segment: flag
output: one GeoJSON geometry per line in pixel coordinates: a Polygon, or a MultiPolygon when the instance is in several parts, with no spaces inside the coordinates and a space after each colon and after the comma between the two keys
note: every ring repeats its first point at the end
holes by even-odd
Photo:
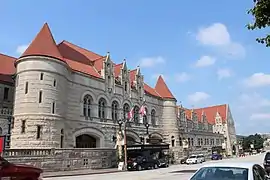
{"type": "Polygon", "coordinates": [[[132,106],[129,112],[128,111],[127,119],[129,122],[132,118],[133,120],[134,114],[134,106],[132,103],[132,106]]]}
{"type": "Polygon", "coordinates": [[[142,105],[139,112],[142,116],[146,115],[146,109],[145,105],[142,105]]]}
{"type": "Polygon", "coordinates": [[[0,136],[0,154],[2,154],[4,150],[5,146],[5,137],[4,136],[0,136]]]}

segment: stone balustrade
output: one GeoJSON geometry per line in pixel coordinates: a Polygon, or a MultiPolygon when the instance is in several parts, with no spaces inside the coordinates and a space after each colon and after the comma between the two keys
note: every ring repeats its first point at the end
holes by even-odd
{"type": "Polygon", "coordinates": [[[45,171],[63,171],[85,169],[96,169],[109,168],[116,167],[117,162],[116,157],[116,149],[94,148],[85,149],[83,148],[73,148],[71,149],[10,149],[6,150],[4,154],[3,153],[4,158],[13,163],[25,164],[29,164],[41,168],[45,171]]]}
{"type": "Polygon", "coordinates": [[[0,108],[0,117],[1,115],[6,116],[12,116],[13,112],[13,109],[7,108],[0,108]]]}

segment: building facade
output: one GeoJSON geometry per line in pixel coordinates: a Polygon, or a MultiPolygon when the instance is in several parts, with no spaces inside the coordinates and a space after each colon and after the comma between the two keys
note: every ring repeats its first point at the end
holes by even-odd
{"type": "Polygon", "coordinates": [[[11,127],[11,140],[10,147],[14,149],[63,148],[112,148],[116,145],[113,139],[119,128],[119,120],[126,120],[128,112],[133,108],[134,112],[134,119],[127,124],[127,143],[140,142],[146,133],[145,123],[149,124],[149,135],[154,138],[170,144],[177,157],[183,156],[186,149],[183,145],[183,140],[187,138],[189,144],[188,151],[202,151],[213,146],[218,146],[225,142],[228,153],[232,153],[231,146],[235,136],[235,130],[232,117],[228,105],[223,105],[227,108],[224,118],[217,110],[215,116],[206,112],[199,114],[197,110],[185,110],[177,105],[177,101],[167,86],[163,78],[159,77],[154,89],[145,83],[139,67],[130,71],[125,60],[118,65],[113,62],[109,52],[104,57],[66,41],[56,44],[49,28],[46,23],[20,58],[15,58],[0,54],[0,63],[6,65],[0,67],[1,80],[0,93],[4,100],[0,102],[2,110],[10,114],[0,114],[1,135],[8,133],[8,127],[11,127]],[[139,110],[144,103],[146,107],[146,116],[140,117],[139,110]],[[13,112],[12,126],[8,126],[7,118],[13,112]]]}

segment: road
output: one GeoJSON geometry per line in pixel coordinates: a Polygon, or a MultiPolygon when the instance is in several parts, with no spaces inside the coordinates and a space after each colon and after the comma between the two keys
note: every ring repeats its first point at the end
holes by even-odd
{"type": "Polygon", "coordinates": [[[204,164],[212,163],[213,162],[217,163],[224,162],[251,162],[256,163],[262,165],[264,156],[266,154],[257,154],[259,155],[254,155],[245,157],[241,157],[232,159],[225,159],[221,161],[209,161],[202,164],[188,165],[175,165],[171,166],[168,168],[163,168],[159,169],[151,170],[128,172],[123,172],[107,174],[90,175],[78,176],[61,177],[45,178],[45,180],[75,180],[73,179],[80,180],[107,180],[111,179],[124,180],[130,179],[128,180],[162,180],[166,179],[171,180],[188,180],[189,178],[193,173],[194,172],[181,172],[179,171],[186,170],[195,170],[199,168],[204,164]]]}

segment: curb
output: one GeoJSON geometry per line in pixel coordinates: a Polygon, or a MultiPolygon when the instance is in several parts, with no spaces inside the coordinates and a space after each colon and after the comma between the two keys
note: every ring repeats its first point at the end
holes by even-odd
{"type": "Polygon", "coordinates": [[[60,177],[64,177],[73,176],[77,176],[92,175],[105,174],[118,173],[125,172],[127,171],[122,171],[117,170],[113,171],[108,171],[92,172],[84,172],[80,173],[68,174],[62,174],[48,175],[50,174],[46,175],[47,174],[43,175],[43,178],[60,177]]]}

